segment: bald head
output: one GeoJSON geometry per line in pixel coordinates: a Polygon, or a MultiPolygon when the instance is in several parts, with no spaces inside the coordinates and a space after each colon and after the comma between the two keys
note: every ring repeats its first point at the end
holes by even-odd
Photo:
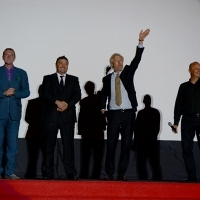
{"type": "Polygon", "coordinates": [[[193,67],[197,66],[200,66],[200,63],[196,62],[194,62],[189,65],[189,69],[190,71],[193,67]]]}
{"type": "Polygon", "coordinates": [[[192,79],[194,79],[198,80],[200,77],[200,64],[198,62],[194,62],[189,65],[189,70],[188,70],[192,79]]]}

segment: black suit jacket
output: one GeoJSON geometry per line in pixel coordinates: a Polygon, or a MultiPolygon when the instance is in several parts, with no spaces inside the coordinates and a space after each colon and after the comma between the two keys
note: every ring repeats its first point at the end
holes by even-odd
{"type": "MultiPolygon", "coordinates": [[[[127,91],[130,102],[131,102],[132,108],[136,108],[138,105],[136,97],[136,93],[133,81],[133,77],[138,66],[140,62],[141,58],[144,48],[138,48],[137,46],[136,53],[136,54],[130,65],[126,65],[120,75],[120,78],[124,86],[127,91]]],[[[111,95],[111,76],[112,74],[113,73],[109,74],[103,78],[102,98],[102,103],[101,108],[104,109],[106,108],[106,103],[108,98],[108,106],[110,101],[111,95]]],[[[109,111],[109,106],[108,109],[109,111]]]]}
{"type": "Polygon", "coordinates": [[[42,116],[42,120],[46,121],[55,122],[58,118],[61,113],[63,119],[65,122],[74,123],[76,122],[76,114],[75,105],[81,98],[81,92],[79,84],[78,78],[74,76],[66,74],[65,83],[64,88],[62,93],[60,92],[59,87],[59,83],[57,75],[57,73],[55,73],[50,75],[44,76],[42,86],[42,93],[41,95],[44,100],[45,105],[44,106],[44,111],[42,116]],[[63,112],[61,112],[57,111],[57,106],[55,103],[56,100],[64,101],[68,104],[68,108],[63,112]]]}

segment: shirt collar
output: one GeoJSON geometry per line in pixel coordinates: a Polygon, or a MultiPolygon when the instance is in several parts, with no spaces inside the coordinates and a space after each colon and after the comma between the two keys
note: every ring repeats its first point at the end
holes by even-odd
{"type": "Polygon", "coordinates": [[[57,73],[57,76],[61,77],[60,76],[66,77],[66,73],[61,75],[62,74],[57,73]]]}
{"type": "Polygon", "coordinates": [[[13,72],[14,69],[14,65],[9,69],[4,65],[5,70],[11,72],[13,72]]]}

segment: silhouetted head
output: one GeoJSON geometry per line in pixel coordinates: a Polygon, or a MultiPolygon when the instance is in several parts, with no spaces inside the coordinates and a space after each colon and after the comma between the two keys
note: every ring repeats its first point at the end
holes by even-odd
{"type": "Polygon", "coordinates": [[[151,105],[151,99],[150,95],[146,94],[148,95],[145,95],[143,99],[143,103],[144,103],[146,107],[150,107],[151,105]]]}
{"type": "Polygon", "coordinates": [[[95,86],[95,84],[93,82],[90,81],[86,82],[86,83],[84,87],[85,90],[88,95],[90,95],[94,94],[95,86]]]}

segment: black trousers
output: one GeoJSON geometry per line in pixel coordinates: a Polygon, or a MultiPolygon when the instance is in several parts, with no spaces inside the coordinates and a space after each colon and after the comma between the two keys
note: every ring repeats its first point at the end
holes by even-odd
{"type": "Polygon", "coordinates": [[[58,120],[55,122],[45,122],[45,142],[44,155],[44,159],[42,168],[43,176],[45,176],[53,178],[54,176],[54,152],[57,139],[57,135],[59,129],[60,130],[61,138],[63,145],[63,165],[67,176],[76,176],[77,174],[74,164],[74,123],[68,123],[64,122],[61,116],[60,116],[58,120]]]}
{"type": "Polygon", "coordinates": [[[197,179],[196,171],[196,167],[194,158],[193,153],[193,140],[195,136],[195,134],[197,135],[198,143],[199,145],[199,136],[200,132],[199,128],[200,124],[200,117],[198,117],[195,115],[183,115],[181,123],[181,141],[182,145],[183,155],[184,160],[186,169],[188,176],[189,179],[197,179]]]}
{"type": "Polygon", "coordinates": [[[139,179],[144,180],[148,180],[147,163],[148,158],[152,169],[152,179],[155,180],[162,180],[161,171],[159,159],[159,144],[157,140],[153,139],[154,140],[148,139],[150,140],[138,140],[137,143],[137,159],[138,169],[139,179]]]}
{"type": "Polygon", "coordinates": [[[87,179],[91,178],[92,179],[99,179],[101,175],[102,166],[102,162],[104,149],[104,140],[102,139],[82,139],[81,148],[81,167],[80,178],[87,179]],[[90,167],[91,165],[91,169],[90,167]]]}
{"type": "Polygon", "coordinates": [[[132,141],[134,124],[135,122],[135,111],[131,109],[130,110],[124,111],[124,112],[120,110],[112,110],[108,111],[108,115],[107,118],[108,122],[107,131],[107,148],[106,157],[105,168],[107,175],[111,176],[114,174],[115,170],[115,153],[118,141],[119,135],[120,133],[121,135],[121,149],[117,172],[118,170],[118,176],[124,176],[128,167],[130,155],[130,150],[132,141]]]}

